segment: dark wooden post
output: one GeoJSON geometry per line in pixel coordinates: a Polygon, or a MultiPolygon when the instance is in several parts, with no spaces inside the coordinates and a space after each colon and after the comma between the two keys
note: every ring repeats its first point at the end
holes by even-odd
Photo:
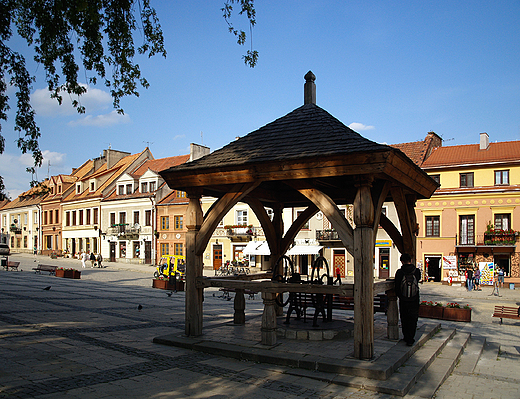
{"type": "Polygon", "coordinates": [[[387,321],[387,338],[391,340],[399,340],[399,332],[398,321],[399,317],[398,313],[397,296],[394,290],[392,289],[385,292],[388,298],[387,321]]]}
{"type": "Polygon", "coordinates": [[[354,203],[354,222],[356,226],[354,230],[354,356],[359,359],[372,359],[374,352],[374,319],[373,300],[374,292],[373,288],[374,278],[374,237],[373,233],[374,211],[370,188],[370,182],[366,181],[359,184],[354,203]]]}
{"type": "Polygon", "coordinates": [[[196,250],[196,245],[197,235],[200,229],[203,218],[203,214],[200,202],[202,191],[197,189],[187,191],[187,196],[189,200],[186,216],[186,225],[187,229],[186,238],[186,254],[185,315],[185,332],[187,336],[198,336],[202,335],[203,308],[203,288],[196,288],[196,279],[203,275],[203,266],[202,255],[197,255],[196,250]]]}
{"type": "Polygon", "coordinates": [[[264,307],[262,318],[261,333],[261,343],[264,345],[269,345],[271,346],[276,344],[276,309],[275,296],[278,294],[267,292],[262,292],[262,296],[264,307]]]}
{"type": "Polygon", "coordinates": [[[234,301],[234,324],[242,325],[245,324],[245,304],[244,289],[236,289],[234,301]]]}

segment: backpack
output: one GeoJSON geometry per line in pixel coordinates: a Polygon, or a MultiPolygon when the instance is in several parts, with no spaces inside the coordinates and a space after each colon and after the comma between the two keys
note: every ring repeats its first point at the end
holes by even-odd
{"type": "Polygon", "coordinates": [[[410,299],[415,297],[418,295],[419,291],[418,283],[415,274],[415,270],[411,273],[405,273],[401,281],[401,297],[410,299]]]}

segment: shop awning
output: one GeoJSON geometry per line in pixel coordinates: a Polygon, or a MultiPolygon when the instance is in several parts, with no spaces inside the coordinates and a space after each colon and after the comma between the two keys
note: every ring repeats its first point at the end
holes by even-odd
{"type": "Polygon", "coordinates": [[[243,250],[242,253],[245,255],[270,255],[271,253],[268,245],[266,241],[250,241],[243,250]]]}
{"type": "Polygon", "coordinates": [[[296,245],[290,249],[286,252],[286,255],[310,255],[319,254],[319,252],[323,247],[324,246],[312,245],[296,245]]]}

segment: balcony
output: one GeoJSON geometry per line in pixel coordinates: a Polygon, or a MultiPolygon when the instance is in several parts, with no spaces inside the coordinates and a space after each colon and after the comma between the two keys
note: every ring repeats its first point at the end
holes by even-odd
{"type": "Polygon", "coordinates": [[[255,236],[255,228],[251,225],[229,225],[224,227],[227,237],[234,241],[249,241],[254,234],[255,236]]]}
{"type": "Polygon", "coordinates": [[[139,236],[141,230],[141,226],[137,224],[133,225],[123,224],[117,224],[113,225],[107,229],[107,235],[116,236],[121,239],[131,238],[139,236]]]}
{"type": "Polygon", "coordinates": [[[483,234],[479,235],[475,237],[471,236],[457,236],[456,243],[457,241],[457,246],[486,246],[490,247],[501,246],[516,246],[516,242],[518,238],[518,232],[512,231],[498,231],[494,232],[487,232],[483,234]]]}
{"type": "Polygon", "coordinates": [[[16,234],[21,234],[22,230],[21,226],[19,226],[13,223],[13,224],[10,225],[10,229],[11,233],[16,234]]]}
{"type": "Polygon", "coordinates": [[[316,230],[316,240],[319,241],[340,241],[340,239],[337,231],[330,229],[326,230],[316,230]]]}

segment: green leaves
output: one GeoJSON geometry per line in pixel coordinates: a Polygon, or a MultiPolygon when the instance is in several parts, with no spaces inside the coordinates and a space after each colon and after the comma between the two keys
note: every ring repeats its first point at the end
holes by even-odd
{"type": "Polygon", "coordinates": [[[252,39],[252,29],[256,23],[256,11],[254,7],[254,0],[226,0],[222,9],[224,19],[225,19],[228,25],[228,31],[236,36],[238,45],[245,45],[247,37],[246,34],[243,30],[236,29],[230,20],[233,12],[233,4],[237,4],[240,8],[239,15],[245,14],[249,22],[249,26],[251,39],[251,49],[242,57],[246,65],[250,66],[251,68],[255,68],[258,58],[258,51],[253,50],[252,39]]]}

